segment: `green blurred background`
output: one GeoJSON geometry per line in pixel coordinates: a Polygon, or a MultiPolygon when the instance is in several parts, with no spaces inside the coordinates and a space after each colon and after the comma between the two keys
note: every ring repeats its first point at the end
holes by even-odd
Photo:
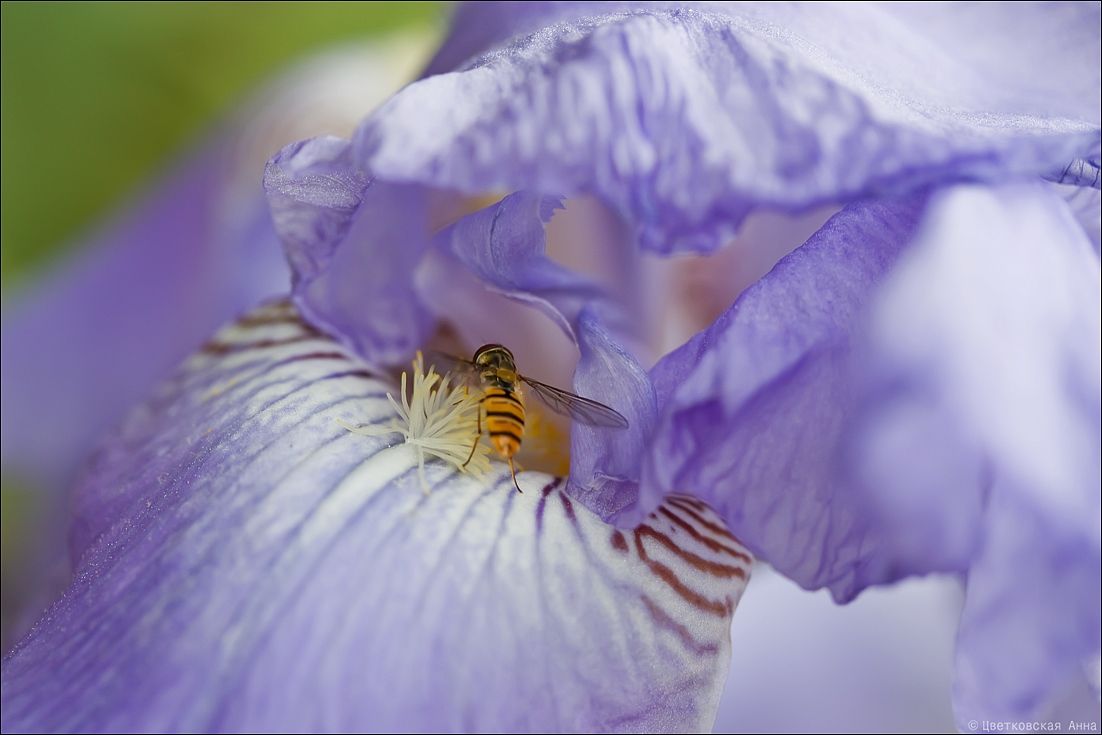
{"type": "MultiPolygon", "coordinates": [[[[229,115],[243,98],[297,60],[334,45],[405,29],[443,30],[448,7],[438,2],[396,3],[18,3],[0,4],[2,39],[2,85],[0,89],[2,229],[0,244],[4,300],[79,243],[97,221],[129,203],[132,196],[216,121],[229,115]]],[[[27,579],[19,567],[32,551],[31,529],[39,528],[42,497],[6,473],[0,482],[2,505],[2,573],[0,630],[7,631],[13,602],[20,597],[27,579]]]]}
{"type": "Polygon", "coordinates": [[[334,43],[368,37],[411,26],[442,26],[447,10],[443,3],[425,2],[402,3],[20,3],[2,3],[2,89],[0,93],[2,186],[2,285],[6,288],[27,278],[74,243],[91,224],[121,202],[213,121],[234,108],[235,101],[291,62],[334,43]]]}

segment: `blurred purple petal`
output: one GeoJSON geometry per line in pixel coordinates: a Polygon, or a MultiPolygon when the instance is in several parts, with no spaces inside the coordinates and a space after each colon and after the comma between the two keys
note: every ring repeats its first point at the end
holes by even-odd
{"type": "Polygon", "coordinates": [[[868,402],[854,453],[858,469],[887,534],[896,564],[920,572],[951,562],[970,573],[959,650],[957,705],[959,719],[1042,720],[1099,648],[1102,527],[1099,493],[1102,396],[1102,279],[1098,257],[1063,200],[1050,189],[1032,186],[989,190],[966,186],[936,196],[913,246],[887,282],[877,303],[868,402]]]}
{"type": "MultiPolygon", "coordinates": [[[[670,9],[651,5],[624,12],[616,6],[569,5],[535,9],[537,20],[515,10],[521,28],[564,18],[475,59],[460,71],[429,77],[404,88],[363,125],[356,137],[356,159],[382,177],[474,192],[524,189],[568,195],[598,194],[629,221],[645,247],[661,252],[715,249],[755,207],[796,210],[877,192],[911,190],[933,181],[972,179],[1002,181],[1013,175],[1063,176],[1072,161],[1096,169],[1100,143],[1098,6],[1086,5],[938,9],[770,4],[670,9]]],[[[507,25],[490,21],[486,34],[469,47],[509,38],[507,25]]]]}
{"type": "Polygon", "coordinates": [[[729,617],[745,584],[750,559],[700,501],[676,497],[635,531],[614,530],[564,494],[559,480],[534,472],[519,475],[525,494],[516,493],[501,462],[482,481],[458,474],[452,466],[431,460],[426,467],[433,492],[421,494],[412,448],[350,433],[335,422],[380,423],[391,413],[383,393],[393,385],[377,377],[347,350],[303,323],[288,303],[257,310],[215,337],[102,448],[78,492],[74,583],[3,663],[3,730],[225,730],[700,731],[711,727],[729,660],[729,617]]]}
{"type": "Polygon", "coordinates": [[[3,334],[3,460],[6,467],[28,475],[44,488],[57,488],[65,483],[98,438],[219,324],[265,297],[286,290],[286,271],[257,185],[251,198],[232,188],[235,166],[226,144],[204,151],[172,173],[130,213],[109,226],[72,261],[5,312],[3,334]],[[236,207],[227,207],[227,200],[237,200],[236,207]]]}
{"type": "Polygon", "coordinates": [[[646,462],[640,509],[652,508],[666,492],[690,492],[706,500],[722,514],[737,537],[786,575],[808,588],[828,586],[839,600],[849,600],[863,585],[862,568],[875,554],[876,527],[861,498],[833,476],[843,432],[853,411],[852,352],[871,293],[894,262],[915,227],[925,199],[919,196],[908,200],[850,205],[740,297],[716,323],[659,362],[652,370],[661,415],[646,462]]]}
{"type": "Polygon", "coordinates": [[[273,219],[293,270],[293,291],[297,305],[313,324],[343,341],[375,364],[395,364],[406,359],[428,337],[429,315],[416,296],[412,274],[429,244],[426,192],[419,187],[381,182],[352,163],[348,141],[337,138],[317,138],[287,146],[269,162],[264,177],[273,219]]]}
{"type": "Polygon", "coordinates": [[[930,534],[938,534],[938,547],[976,546],[975,518],[992,483],[1007,478],[1033,492],[1057,513],[1075,517],[1096,508],[1099,479],[1100,341],[1099,260],[1062,201],[1044,188],[1026,187],[997,189],[961,188],[937,197],[915,243],[878,298],[866,411],[855,458],[871,497],[881,500],[898,552],[911,562],[928,556],[930,534]]]}
{"type": "Polygon", "coordinates": [[[426,40],[407,37],[329,52],[301,63],[248,99],[238,111],[159,182],[153,182],[127,212],[110,221],[53,274],[29,286],[28,292],[5,301],[2,333],[3,465],[48,490],[62,490],[96,441],[214,329],[264,298],[287,291],[287,272],[257,178],[265,160],[286,142],[325,132],[347,134],[360,119],[410,75],[426,40]]]}
{"type": "MultiPolygon", "coordinates": [[[[960,97],[963,85],[977,85],[962,101],[974,105],[978,98],[1004,97],[1040,116],[1056,115],[1099,121],[1099,38],[1090,32],[1099,25],[1099,9],[1087,3],[1065,2],[1011,6],[987,3],[954,6],[866,2],[859,8],[786,6],[777,3],[671,2],[602,2],[599,13],[591,2],[471,2],[459,3],[452,16],[448,34],[425,71],[425,76],[455,71],[496,46],[537,33],[546,26],[577,24],[584,19],[643,10],[703,9],[731,15],[740,14],[787,29],[818,42],[819,49],[804,49],[806,54],[833,49],[852,64],[866,66],[900,84],[928,87],[937,96],[960,97]],[[954,79],[955,86],[931,75],[931,64],[971,66],[969,79],[954,79]],[[899,68],[881,69],[884,59],[899,62],[899,68]],[[1029,38],[1028,53],[1023,53],[1023,38],[1029,38]],[[909,38],[912,43],[900,45],[898,40],[909,38]]],[[[1084,169],[1076,172],[1071,165],[1063,178],[1081,180],[1100,166],[1097,155],[1083,161],[1084,169]]]]}

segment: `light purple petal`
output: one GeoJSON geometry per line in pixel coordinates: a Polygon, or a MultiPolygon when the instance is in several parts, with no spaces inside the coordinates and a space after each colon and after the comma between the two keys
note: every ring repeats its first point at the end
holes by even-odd
{"type": "Polygon", "coordinates": [[[263,178],[275,224],[294,274],[293,289],[296,304],[313,324],[345,342],[365,358],[377,364],[393,364],[403,361],[426,339],[430,324],[428,314],[414,293],[413,272],[429,244],[427,194],[421,187],[381,182],[352,162],[348,141],[327,136],[289,145],[269,162],[263,178]]]}
{"type": "Polygon", "coordinates": [[[566,497],[559,480],[534,472],[518,476],[525,494],[516,493],[502,462],[479,482],[436,460],[426,464],[431,493],[420,491],[412,447],[350,433],[335,422],[380,423],[391,414],[383,392],[394,389],[345,349],[302,322],[289,303],[260,309],[213,338],[104,446],[78,492],[74,582],[3,664],[3,730],[334,731],[705,730],[711,727],[729,660],[729,617],[745,584],[750,559],[700,501],[676,497],[636,531],[615,530],[566,497]]]}
{"type": "MultiPolygon", "coordinates": [[[[356,160],[382,177],[474,192],[525,189],[566,195],[593,194],[602,197],[625,217],[645,247],[661,252],[715,249],[755,207],[804,210],[816,204],[887,191],[909,191],[933,181],[1043,175],[1058,179],[1078,160],[1088,180],[1099,159],[1099,14],[1097,5],[906,8],[772,3],[673,9],[653,5],[625,12],[616,6],[566,6],[561,21],[516,38],[454,72],[429,77],[406,87],[363,124],[356,138],[356,160]]],[[[506,24],[492,23],[487,35],[470,48],[507,33],[506,24]]]]}
{"type": "Polygon", "coordinates": [[[954,550],[958,568],[970,571],[960,638],[957,695],[958,719],[1029,720],[1049,715],[1071,680],[1084,678],[1084,663],[1098,654],[1101,617],[1098,574],[1102,563],[1102,526],[1099,495],[1102,394],[1102,282],[1098,256],[1065,203],[1052,189],[1030,186],[988,190],[966,186],[936,196],[914,244],[878,297],[869,361],[868,402],[854,450],[857,467],[891,543],[885,550],[899,565],[919,571],[937,567],[941,547],[954,550]]]}
{"type": "Polygon", "coordinates": [[[892,265],[915,227],[925,199],[918,197],[907,200],[849,205],[755,285],[751,286],[717,322],[661,361],[651,370],[661,415],[646,462],[640,500],[642,510],[653,507],[667,492],[690,492],[706,500],[721,513],[736,536],[785,574],[807,588],[829,587],[839,600],[849,600],[867,581],[864,566],[875,558],[877,529],[860,496],[834,473],[847,423],[854,411],[853,350],[860,336],[859,325],[874,289],[892,265]]]}

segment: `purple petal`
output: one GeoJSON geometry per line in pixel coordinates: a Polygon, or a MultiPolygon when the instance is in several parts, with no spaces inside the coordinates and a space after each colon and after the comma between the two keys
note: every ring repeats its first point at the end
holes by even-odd
{"type": "Polygon", "coordinates": [[[1070,681],[1084,677],[1084,664],[1099,650],[1099,571],[1102,566],[1102,527],[1099,496],[1102,395],[1102,281],[1098,256],[1063,200],[1050,190],[1035,186],[997,189],[961,188],[936,196],[915,243],[886,284],[876,306],[867,408],[855,440],[857,467],[891,543],[884,551],[900,566],[920,572],[948,562],[970,573],[958,653],[957,715],[961,722],[973,719],[1029,720],[1048,716],[1070,681]]]}
{"type": "Polygon", "coordinates": [[[560,481],[537,472],[519,475],[524,494],[516,493],[502,462],[477,481],[436,460],[426,464],[432,493],[421,494],[412,446],[351,434],[335,422],[380,423],[391,414],[383,393],[393,386],[370,371],[349,351],[304,323],[288,303],[257,310],[213,339],[103,447],[77,494],[74,583],[3,663],[3,730],[185,731],[350,730],[400,731],[701,730],[711,727],[729,660],[729,617],[745,584],[750,559],[700,501],[674,497],[636,531],[613,530],[562,492],[560,481]]]}
{"type": "Polygon", "coordinates": [[[903,201],[853,204],[831,219],[807,243],[783,259],[765,278],[749,288],[716,323],[662,360],[651,370],[661,414],[645,467],[640,500],[642,509],[652,508],[667,492],[689,492],[706,500],[722,514],[737,537],[786,575],[808,588],[828,586],[839,600],[850,599],[862,586],[863,565],[875,556],[876,526],[861,497],[835,478],[834,467],[855,398],[851,354],[859,334],[857,327],[874,288],[891,267],[914,228],[923,205],[922,197],[903,201]]]}
{"type": "Polygon", "coordinates": [[[401,362],[425,341],[430,327],[428,313],[416,296],[412,274],[429,244],[426,194],[420,187],[386,183],[373,178],[351,161],[349,142],[338,138],[317,138],[287,146],[268,163],[264,178],[272,215],[294,274],[293,282],[295,302],[312,324],[343,340],[368,360],[382,364],[401,362]]]}
{"type": "MultiPolygon", "coordinates": [[[[1043,175],[1059,179],[1072,161],[1098,169],[1100,48],[1097,5],[938,9],[770,4],[692,8],[651,7],[625,12],[603,6],[567,6],[560,21],[488,53],[458,71],[426,78],[405,88],[368,120],[357,134],[356,159],[382,177],[474,192],[524,189],[568,195],[593,194],[602,197],[627,219],[645,247],[661,252],[715,249],[755,207],[804,210],[816,204],[887,191],[912,190],[933,181],[1043,175]]],[[[493,23],[486,36],[469,47],[505,34],[506,24],[493,23]]]]}

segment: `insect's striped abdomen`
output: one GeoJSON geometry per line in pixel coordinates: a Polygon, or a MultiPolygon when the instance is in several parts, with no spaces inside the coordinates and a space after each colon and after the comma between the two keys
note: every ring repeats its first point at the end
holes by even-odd
{"type": "Polygon", "coordinates": [[[503,458],[510,458],[516,454],[520,447],[523,438],[525,418],[524,405],[518,396],[511,391],[498,387],[487,387],[485,391],[483,402],[486,429],[490,436],[492,446],[503,458]]]}

